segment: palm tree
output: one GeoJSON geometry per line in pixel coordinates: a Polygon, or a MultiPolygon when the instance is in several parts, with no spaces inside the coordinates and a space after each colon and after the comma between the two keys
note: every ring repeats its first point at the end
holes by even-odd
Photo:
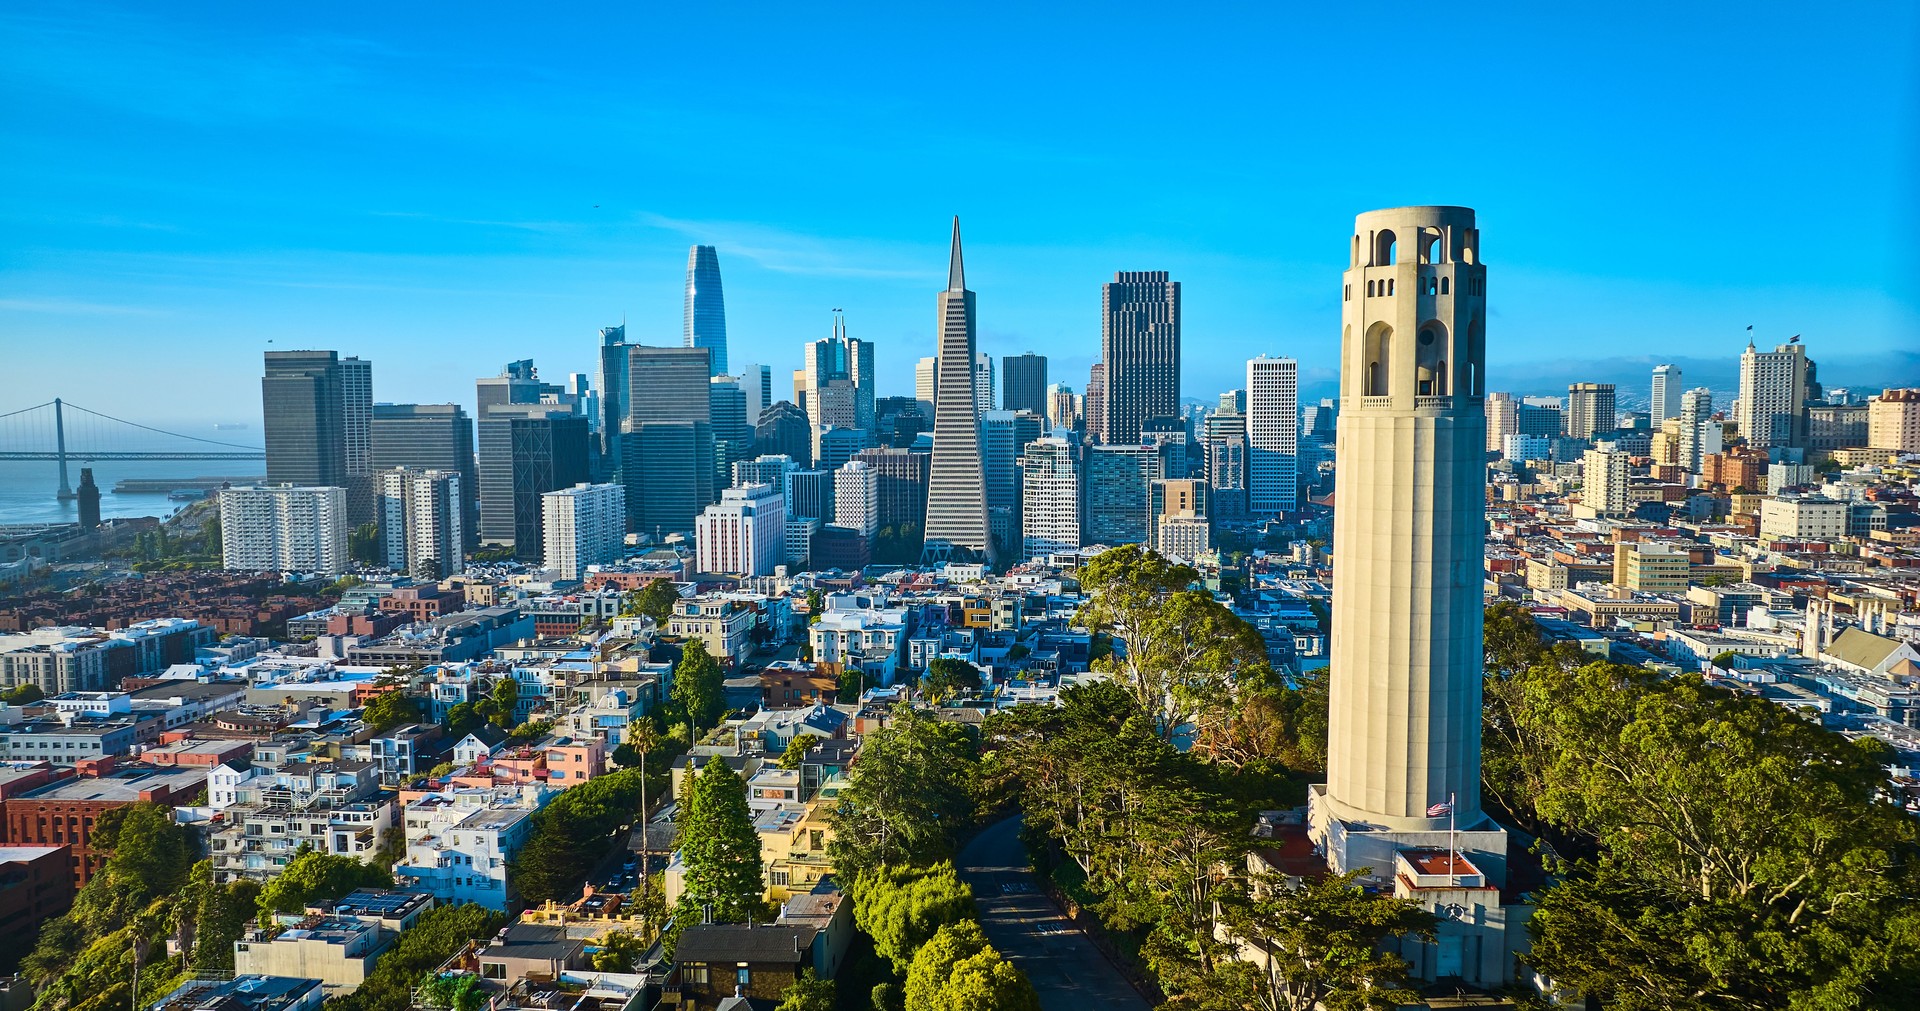
{"type": "Polygon", "coordinates": [[[650,850],[648,836],[649,809],[647,795],[647,755],[659,747],[659,737],[652,719],[649,717],[628,727],[626,744],[640,755],[640,803],[639,826],[641,837],[640,883],[643,897],[648,893],[650,850]]]}

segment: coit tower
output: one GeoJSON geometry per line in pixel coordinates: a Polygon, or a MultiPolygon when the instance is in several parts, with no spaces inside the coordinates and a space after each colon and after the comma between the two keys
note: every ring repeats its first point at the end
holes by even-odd
{"type": "Polygon", "coordinates": [[[1328,776],[1323,813],[1360,830],[1391,833],[1478,828],[1484,820],[1479,807],[1483,649],[1482,596],[1485,477],[1485,274],[1473,210],[1464,207],[1420,206],[1371,211],[1357,216],[1343,285],[1341,394],[1337,441],[1328,776]]]}

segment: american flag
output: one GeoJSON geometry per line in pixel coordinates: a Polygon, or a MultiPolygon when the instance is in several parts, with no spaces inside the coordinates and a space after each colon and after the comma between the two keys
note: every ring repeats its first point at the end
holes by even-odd
{"type": "Polygon", "coordinates": [[[1429,807],[1426,812],[1426,817],[1437,817],[1451,813],[1453,810],[1453,805],[1450,799],[1449,801],[1435,804],[1429,807]]]}

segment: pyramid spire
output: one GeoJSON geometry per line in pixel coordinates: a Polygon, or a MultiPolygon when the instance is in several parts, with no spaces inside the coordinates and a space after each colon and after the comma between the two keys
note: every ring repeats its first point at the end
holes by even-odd
{"type": "Polygon", "coordinates": [[[953,228],[951,246],[948,291],[961,291],[966,289],[963,267],[959,219],[956,214],[953,221],[953,228]]]}

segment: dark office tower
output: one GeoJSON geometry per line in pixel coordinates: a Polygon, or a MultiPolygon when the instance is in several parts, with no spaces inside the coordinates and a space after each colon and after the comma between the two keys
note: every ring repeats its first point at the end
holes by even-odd
{"type": "Polygon", "coordinates": [[[724,375],[711,377],[709,389],[710,416],[715,445],[716,487],[723,488],[729,485],[733,462],[753,459],[754,430],[747,421],[747,396],[738,378],[724,375]]]}
{"type": "Polygon", "coordinates": [[[1147,541],[1149,521],[1149,490],[1153,481],[1161,478],[1158,455],[1152,446],[1136,445],[1096,445],[1088,451],[1085,496],[1083,543],[1114,546],[1147,541]]]}
{"type": "Polygon", "coordinates": [[[1165,271],[1117,271],[1114,282],[1103,285],[1102,362],[1105,366],[1104,419],[1102,441],[1118,444],[1137,443],[1143,422],[1150,418],[1178,415],[1181,368],[1181,289],[1165,271]]]}
{"type": "Polygon", "coordinates": [[[560,405],[524,404],[495,404],[478,423],[478,474],[480,486],[480,538],[484,542],[512,544],[516,558],[539,561],[544,553],[543,494],[588,480],[590,432],[589,420],[560,405]]]}
{"type": "Polygon", "coordinates": [[[976,382],[976,329],[975,296],[965,285],[958,217],[954,217],[948,287],[937,296],[939,334],[936,397],[925,552],[927,561],[983,559],[992,565],[997,559],[986,518],[985,485],[976,382]]]}
{"type": "Polygon", "coordinates": [[[658,536],[694,530],[694,518],[716,498],[716,458],[712,408],[710,352],[706,347],[654,347],[634,345],[629,348],[630,410],[624,435],[622,473],[630,531],[658,536]]]}
{"type": "Polygon", "coordinates": [[[684,347],[704,349],[710,352],[709,363],[710,375],[728,374],[727,338],[723,291],[716,249],[711,246],[694,245],[689,251],[684,314],[684,347]]]}
{"type": "Polygon", "coordinates": [[[1029,411],[1043,418],[1047,416],[1048,359],[1044,356],[1030,352],[1017,356],[1007,356],[1002,358],[1002,409],[1009,411],[1029,411]]]}
{"type": "Polygon", "coordinates": [[[755,429],[754,455],[786,455],[802,466],[811,466],[813,459],[810,423],[805,413],[791,401],[779,401],[763,411],[755,429]]]}
{"type": "Polygon", "coordinates": [[[372,409],[371,434],[371,467],[377,473],[400,468],[454,472],[461,475],[461,493],[465,508],[463,529],[470,546],[477,545],[480,530],[479,483],[475,460],[475,441],[473,421],[459,404],[374,404],[372,409]]]}
{"type": "Polygon", "coordinates": [[[1090,366],[1089,380],[1083,401],[1082,410],[1089,441],[1097,444],[1107,442],[1105,430],[1107,389],[1106,366],[1100,362],[1090,366]]]}
{"type": "Polygon", "coordinates": [[[988,411],[982,418],[985,481],[990,531],[996,542],[1002,558],[1019,558],[1024,535],[1021,526],[1022,489],[1020,461],[1028,444],[1046,435],[1044,419],[1033,411],[988,411]]]}
{"type": "Polygon", "coordinates": [[[100,526],[100,491],[94,480],[91,468],[82,468],[79,485],[76,491],[78,504],[80,525],[83,530],[93,530],[100,526]]]}
{"type": "Polygon", "coordinates": [[[629,414],[629,363],[625,329],[623,325],[601,328],[602,343],[599,354],[599,387],[601,392],[600,451],[607,476],[618,467],[622,426],[629,414]]]}
{"type": "Polygon", "coordinates": [[[929,457],[903,448],[875,448],[862,451],[853,458],[877,473],[877,522],[882,528],[890,526],[900,530],[903,524],[912,524],[916,537],[924,523],[927,499],[929,457]]]}
{"type": "Polygon", "coordinates": [[[931,429],[931,419],[922,411],[920,401],[915,397],[881,397],[876,402],[877,445],[904,448],[911,447],[917,435],[931,429]]]}
{"type": "Polygon", "coordinates": [[[355,357],[347,357],[339,361],[342,396],[342,428],[346,459],[349,522],[356,526],[376,521],[370,445],[370,434],[372,403],[372,362],[355,357]]]}
{"type": "Polygon", "coordinates": [[[262,386],[267,480],[269,484],[346,487],[348,475],[342,378],[338,354],[332,351],[266,351],[262,386]]]}
{"type": "Polygon", "coordinates": [[[808,517],[824,520],[833,516],[833,472],[809,470],[791,470],[784,475],[784,487],[787,515],[795,518],[808,517]]]}

